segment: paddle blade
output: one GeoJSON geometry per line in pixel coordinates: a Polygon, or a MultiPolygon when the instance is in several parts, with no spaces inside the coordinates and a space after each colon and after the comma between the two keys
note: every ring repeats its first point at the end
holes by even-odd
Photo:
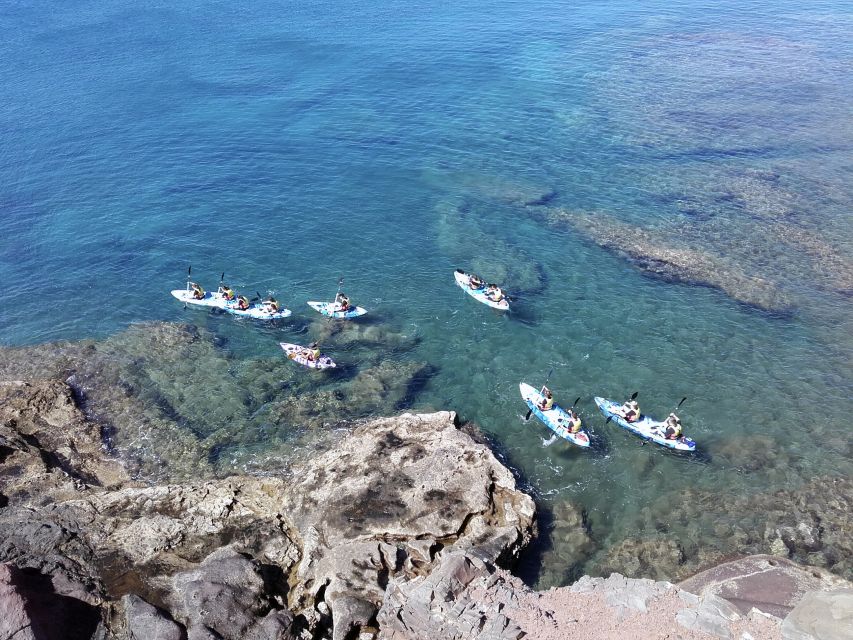
{"type": "Polygon", "coordinates": [[[531,408],[526,415],[524,419],[526,421],[528,421],[532,414],[532,408],[531,408]]]}
{"type": "Polygon", "coordinates": [[[636,391],[630,396],[630,400],[635,400],[638,395],[638,391],[636,391]]]}
{"type": "Polygon", "coordinates": [[[224,272],[222,272],[220,280],[220,283],[224,282],[224,272]]]}
{"type": "Polygon", "coordinates": [[[188,279],[191,275],[191,265],[189,265],[188,268],[188,279]]]}
{"type": "Polygon", "coordinates": [[[573,404],[572,407],[573,408],[578,404],[581,398],[582,397],[578,397],[573,404]]]}
{"type": "Polygon", "coordinates": [[[676,411],[682,405],[685,400],[686,402],[687,397],[683,397],[681,401],[680,401],[676,407],[676,411]]]}
{"type": "Polygon", "coordinates": [[[613,418],[614,417],[612,413],[611,416],[610,414],[606,420],[605,424],[608,424],[613,418]]]}

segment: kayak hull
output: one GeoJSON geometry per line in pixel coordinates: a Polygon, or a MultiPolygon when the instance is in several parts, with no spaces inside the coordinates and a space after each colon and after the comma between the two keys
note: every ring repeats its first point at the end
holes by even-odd
{"type": "Polygon", "coordinates": [[[335,368],[336,364],[332,359],[322,354],[315,362],[302,355],[308,348],[303,346],[289,343],[279,343],[281,347],[289,359],[303,366],[314,369],[322,369],[335,368]]]}
{"type": "Polygon", "coordinates": [[[638,421],[630,423],[615,412],[622,404],[600,397],[595,397],[596,404],[605,416],[612,417],[612,422],[644,439],[673,450],[682,451],[695,451],[696,445],[694,441],[685,436],[675,439],[668,439],[664,436],[665,422],[657,421],[643,414],[638,421]]]}
{"type": "Polygon", "coordinates": [[[522,397],[534,415],[558,436],[584,449],[590,446],[590,439],[588,434],[584,429],[572,434],[566,427],[569,422],[569,414],[564,410],[555,404],[550,410],[543,411],[537,406],[542,397],[540,391],[525,383],[520,383],[519,387],[522,397]]]}
{"type": "Polygon", "coordinates": [[[228,301],[220,293],[214,292],[207,292],[204,298],[199,300],[194,298],[192,292],[185,289],[171,291],[171,295],[182,302],[192,305],[219,309],[237,316],[248,317],[253,319],[270,320],[283,319],[288,317],[292,314],[291,310],[282,308],[278,312],[274,313],[263,310],[260,305],[252,303],[248,309],[242,310],[237,308],[235,301],[228,301]]]}
{"type": "Polygon", "coordinates": [[[496,302],[488,298],[485,294],[485,288],[473,289],[469,286],[469,274],[457,270],[454,274],[456,284],[472,297],[478,301],[492,308],[500,310],[509,310],[509,304],[506,299],[496,302]]]}
{"type": "Polygon", "coordinates": [[[316,311],[327,317],[342,319],[349,319],[362,316],[368,312],[363,307],[354,307],[345,312],[334,310],[337,305],[333,302],[308,301],[307,304],[316,311]]]}

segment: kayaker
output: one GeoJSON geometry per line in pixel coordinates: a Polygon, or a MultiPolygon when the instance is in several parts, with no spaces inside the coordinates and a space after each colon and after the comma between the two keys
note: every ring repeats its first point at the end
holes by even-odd
{"type": "Polygon", "coordinates": [[[504,299],[504,295],[501,289],[495,284],[490,284],[486,290],[485,296],[494,302],[498,303],[504,299]]]}
{"type": "Polygon", "coordinates": [[[335,304],[337,307],[336,311],[341,311],[346,312],[350,307],[349,299],[342,291],[336,294],[335,300],[335,304]]]}
{"type": "Polygon", "coordinates": [[[237,296],[237,303],[236,305],[238,310],[248,310],[250,306],[250,302],[248,298],[244,295],[239,295],[241,296],[237,296]]]}
{"type": "Polygon", "coordinates": [[[553,399],[551,391],[547,387],[543,387],[542,396],[539,401],[537,405],[540,410],[545,411],[550,410],[553,406],[553,399]]]}
{"type": "Polygon", "coordinates": [[[618,414],[630,423],[636,422],[640,417],[641,414],[638,402],[634,399],[630,399],[623,404],[617,411],[618,414]]]}
{"type": "Polygon", "coordinates": [[[664,431],[664,435],[666,439],[675,440],[679,438],[682,434],[681,420],[676,414],[670,413],[665,422],[666,427],[664,431]]]}
{"type": "Polygon", "coordinates": [[[308,347],[303,350],[303,355],[308,361],[313,362],[317,361],[320,356],[320,351],[317,342],[312,342],[308,347]]]}
{"type": "Polygon", "coordinates": [[[582,424],[581,420],[578,415],[574,409],[570,409],[568,413],[569,417],[567,428],[569,432],[574,434],[579,432],[581,428],[582,424]]]}
{"type": "Polygon", "coordinates": [[[222,284],[220,287],[220,292],[226,301],[232,301],[235,299],[236,295],[234,291],[230,286],[226,284],[222,284]]]}
{"type": "Polygon", "coordinates": [[[271,313],[278,313],[280,308],[279,304],[275,298],[271,297],[263,301],[264,311],[271,313]]]}
{"type": "Polygon", "coordinates": [[[471,274],[468,279],[469,287],[473,290],[481,289],[485,283],[478,275],[471,274]]]}
{"type": "Polygon", "coordinates": [[[192,290],[192,295],[194,299],[200,300],[205,297],[205,292],[203,288],[199,284],[195,283],[190,283],[192,290]]]}

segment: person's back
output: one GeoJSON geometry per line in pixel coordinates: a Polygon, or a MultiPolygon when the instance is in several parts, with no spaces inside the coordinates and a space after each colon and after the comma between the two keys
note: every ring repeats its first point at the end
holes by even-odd
{"type": "Polygon", "coordinates": [[[570,410],[569,415],[569,424],[568,429],[572,434],[577,433],[580,431],[582,424],[581,420],[578,415],[574,410],[570,410]]]}
{"type": "Polygon", "coordinates": [[[667,439],[676,439],[680,437],[682,433],[682,428],[680,419],[675,413],[671,413],[665,422],[666,426],[664,434],[667,439]]]}
{"type": "Polygon", "coordinates": [[[636,400],[629,400],[621,407],[622,411],[622,415],[627,422],[634,422],[640,419],[640,411],[638,403],[636,400]]]}
{"type": "Polygon", "coordinates": [[[250,305],[248,298],[243,295],[237,296],[237,305],[238,309],[243,310],[247,310],[250,305]]]}
{"type": "Polygon", "coordinates": [[[278,313],[280,306],[275,298],[270,298],[264,301],[264,305],[266,306],[266,310],[271,313],[278,313]]]}
{"type": "Polygon", "coordinates": [[[553,405],[553,398],[552,394],[549,389],[545,388],[540,399],[538,406],[543,411],[547,411],[552,409],[553,405]]]}
{"type": "Polygon", "coordinates": [[[235,294],[234,290],[227,285],[222,285],[221,292],[226,301],[233,301],[235,298],[235,294]]]}

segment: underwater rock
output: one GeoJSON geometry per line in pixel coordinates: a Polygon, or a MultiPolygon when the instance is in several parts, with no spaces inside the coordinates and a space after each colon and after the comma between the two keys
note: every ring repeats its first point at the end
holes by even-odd
{"type": "Polygon", "coordinates": [[[325,346],[330,345],[340,348],[347,348],[355,346],[364,346],[369,347],[382,346],[383,350],[400,352],[414,348],[420,339],[416,336],[396,331],[384,324],[371,324],[367,322],[339,321],[330,321],[326,319],[315,319],[310,326],[311,335],[319,344],[325,346]]]}
{"type": "Polygon", "coordinates": [[[449,172],[427,171],[424,175],[425,180],[432,185],[453,193],[466,193],[481,199],[492,200],[519,206],[534,206],[546,204],[552,200],[557,194],[554,188],[522,180],[516,176],[509,178],[471,171],[467,172],[449,172]]]}
{"type": "MultiPolygon", "coordinates": [[[[437,215],[437,242],[456,264],[457,268],[476,273],[488,281],[500,284],[510,295],[519,293],[536,294],[543,290],[547,281],[543,266],[529,254],[503,237],[504,230],[489,231],[473,211],[464,210],[454,200],[441,201],[436,207],[437,215]]],[[[484,210],[483,216],[488,216],[484,210]]]]}
{"type": "Polygon", "coordinates": [[[432,368],[425,363],[383,360],[379,364],[359,371],[354,378],[342,384],[329,388],[291,395],[283,400],[272,403],[264,413],[263,419],[273,424],[294,427],[319,428],[385,411],[394,411],[401,407],[416,388],[425,382],[432,373],[432,368]]]}
{"type": "Polygon", "coordinates": [[[603,575],[607,575],[611,573],[619,573],[629,577],[650,577],[656,580],[665,580],[678,575],[682,572],[681,566],[684,562],[684,552],[680,545],[675,540],[664,538],[625,538],[615,545],[607,548],[603,558],[598,560],[597,572],[603,575]]]}
{"type": "Polygon", "coordinates": [[[737,265],[707,250],[694,249],[667,231],[639,227],[622,222],[608,215],[600,213],[592,214],[570,212],[560,209],[551,209],[535,215],[555,227],[569,227],[604,248],[623,256],[645,273],[670,281],[717,288],[739,302],[771,312],[786,313],[791,311],[791,301],[775,282],[768,279],[748,274],[737,265]]]}

